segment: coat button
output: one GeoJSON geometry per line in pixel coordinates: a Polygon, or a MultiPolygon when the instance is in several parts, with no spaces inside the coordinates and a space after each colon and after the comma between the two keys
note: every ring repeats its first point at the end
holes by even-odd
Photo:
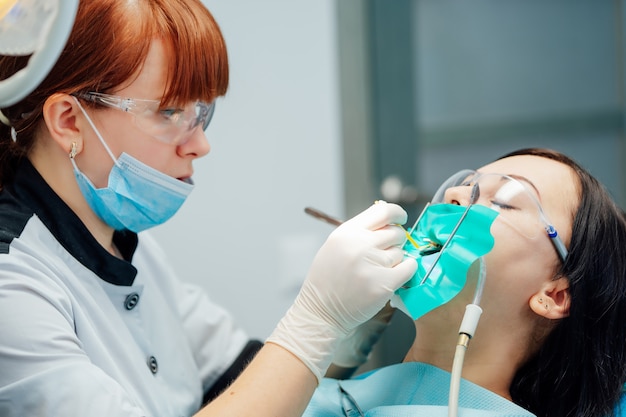
{"type": "Polygon", "coordinates": [[[132,310],[137,304],[140,298],[138,293],[130,293],[126,298],[124,303],[124,307],[128,310],[132,310]]]}
{"type": "Polygon", "coordinates": [[[156,359],[154,356],[150,356],[148,359],[147,363],[151,372],[155,375],[158,371],[158,364],[156,359]]]}

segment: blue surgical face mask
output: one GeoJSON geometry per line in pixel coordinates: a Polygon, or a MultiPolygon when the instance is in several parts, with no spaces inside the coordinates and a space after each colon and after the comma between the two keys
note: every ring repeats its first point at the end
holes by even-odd
{"type": "Polygon", "coordinates": [[[125,153],[116,159],[88,115],[76,99],[79,107],[101,142],[113,160],[114,164],[109,175],[107,187],[97,189],[92,182],[78,168],[71,153],[70,157],[76,178],[80,189],[91,208],[106,224],[117,230],[127,229],[135,232],[139,232],[163,223],[173,216],[182,205],[193,188],[193,183],[188,183],[169,176],[144,164],[131,156],[125,153]]]}

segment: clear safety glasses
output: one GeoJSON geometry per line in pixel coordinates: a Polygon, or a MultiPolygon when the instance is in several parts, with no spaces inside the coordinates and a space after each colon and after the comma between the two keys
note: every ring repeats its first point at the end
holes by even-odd
{"type": "Polygon", "coordinates": [[[78,95],[78,97],[87,101],[133,114],[136,125],[144,132],[166,143],[174,145],[182,145],[188,141],[196,127],[202,126],[203,132],[208,126],[215,111],[215,102],[208,103],[197,101],[183,108],[179,107],[162,107],[159,100],[136,99],[101,93],[91,92],[78,95]]]}
{"type": "Polygon", "coordinates": [[[533,185],[522,177],[515,177],[502,174],[482,173],[472,170],[462,170],[445,181],[432,198],[432,204],[456,201],[462,204],[480,204],[488,207],[500,213],[495,221],[501,220],[525,237],[533,239],[546,234],[551,240],[561,260],[564,261],[568,252],[554,227],[550,223],[539,202],[533,185]]]}

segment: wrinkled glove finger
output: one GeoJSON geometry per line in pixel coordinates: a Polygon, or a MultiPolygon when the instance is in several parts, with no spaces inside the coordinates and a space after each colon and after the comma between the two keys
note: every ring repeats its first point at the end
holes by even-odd
{"type": "Polygon", "coordinates": [[[368,253],[367,258],[371,265],[375,265],[380,267],[384,269],[391,268],[395,267],[403,261],[404,257],[404,251],[397,246],[393,246],[386,249],[372,250],[368,253]]]}
{"type": "Polygon", "coordinates": [[[408,257],[404,257],[402,252],[403,260],[391,268],[381,269],[385,275],[384,280],[385,285],[380,285],[389,292],[389,298],[385,301],[389,301],[394,292],[407,282],[415,273],[417,269],[417,263],[415,259],[408,257]]]}
{"type": "Polygon", "coordinates": [[[376,247],[381,249],[385,249],[393,247],[401,247],[405,243],[406,239],[406,235],[405,231],[402,226],[396,225],[389,225],[379,229],[372,233],[374,239],[376,239],[376,247]]]}

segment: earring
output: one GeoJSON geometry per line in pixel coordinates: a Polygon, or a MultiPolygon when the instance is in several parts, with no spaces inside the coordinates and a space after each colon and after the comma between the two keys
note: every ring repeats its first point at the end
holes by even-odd
{"type": "Polygon", "coordinates": [[[74,159],[77,153],[77,146],[76,142],[72,142],[70,151],[69,155],[70,159],[74,159]]]}

